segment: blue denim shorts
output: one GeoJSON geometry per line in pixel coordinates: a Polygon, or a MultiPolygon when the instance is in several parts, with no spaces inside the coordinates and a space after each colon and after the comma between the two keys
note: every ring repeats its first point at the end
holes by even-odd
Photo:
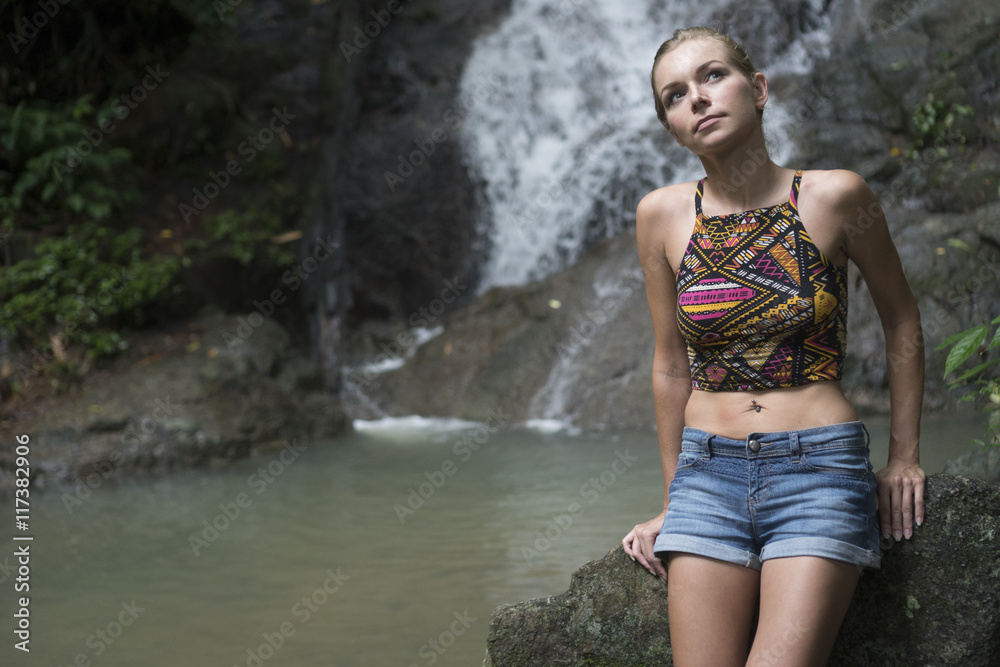
{"type": "Polygon", "coordinates": [[[670,486],[668,510],[654,548],[657,556],[664,559],[673,551],[702,555],[760,570],[763,561],[773,558],[808,555],[845,561],[863,568],[880,569],[880,533],[877,512],[877,486],[869,456],[870,433],[860,420],[798,430],[750,433],[743,441],[724,437],[685,425],[676,473],[670,486]]]}

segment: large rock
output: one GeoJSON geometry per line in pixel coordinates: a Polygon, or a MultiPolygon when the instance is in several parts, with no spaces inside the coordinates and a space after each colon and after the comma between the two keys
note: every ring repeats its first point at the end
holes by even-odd
{"type": "MultiPolygon", "coordinates": [[[[15,434],[30,436],[32,484],[37,487],[74,485],[79,500],[101,484],[112,476],[190,467],[248,456],[252,451],[280,447],[283,441],[309,440],[337,435],[351,428],[337,396],[322,390],[321,370],[289,345],[289,335],[280,325],[255,313],[249,316],[208,315],[168,335],[176,341],[168,352],[151,354],[116,372],[96,373],[75,393],[39,404],[32,414],[0,426],[0,441],[13,443],[15,434]]],[[[13,485],[14,447],[0,449],[0,490],[13,485]]]]}
{"type": "MultiPolygon", "coordinates": [[[[359,77],[359,122],[345,145],[341,168],[345,177],[342,189],[333,189],[333,195],[341,202],[345,218],[344,243],[350,269],[350,325],[369,319],[390,319],[402,321],[440,295],[445,280],[472,283],[482,258],[484,240],[475,226],[481,215],[476,174],[465,164],[458,137],[468,110],[459,96],[463,67],[476,37],[496,24],[507,12],[511,0],[489,0],[472,3],[461,0],[446,0],[429,4],[406,2],[385,30],[361,54],[369,59],[359,77]]],[[[491,94],[497,85],[486,81],[472,93],[491,94]]],[[[373,10],[384,10],[385,2],[373,2],[373,10]]],[[[458,298],[465,303],[472,295],[470,290],[458,298]]],[[[357,24],[372,20],[367,11],[357,24]]]]}
{"type": "MultiPolygon", "coordinates": [[[[860,582],[829,661],[830,667],[957,665],[965,667],[1000,666],[1000,487],[959,477],[939,474],[926,479],[926,520],[911,540],[897,543],[883,553],[882,570],[866,572],[860,582]]],[[[599,561],[590,562],[577,571],[567,593],[496,608],[491,621],[485,667],[505,667],[611,665],[623,667],[673,664],[669,643],[666,586],[626,556],[620,545],[599,561]]]]}
{"type": "Polygon", "coordinates": [[[570,269],[523,287],[493,288],[448,321],[443,333],[421,347],[399,371],[369,379],[362,373],[351,374],[354,382],[363,386],[391,414],[452,415],[485,420],[491,410],[502,409],[518,421],[534,418],[567,418],[582,425],[641,429],[651,427],[654,418],[650,384],[652,357],[652,331],[633,233],[626,233],[597,245],[570,269]]]}

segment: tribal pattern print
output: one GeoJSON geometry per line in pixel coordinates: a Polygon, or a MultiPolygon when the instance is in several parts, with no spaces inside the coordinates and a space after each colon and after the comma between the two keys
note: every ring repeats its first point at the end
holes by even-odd
{"type": "Polygon", "coordinates": [[[706,217],[701,210],[705,179],[698,182],[695,199],[697,215],[694,230],[676,277],[678,325],[687,343],[693,388],[708,391],[737,391],[798,386],[809,382],[841,379],[845,353],[848,298],[846,269],[830,262],[813,243],[799,217],[797,203],[802,171],[796,171],[789,200],[777,205],[722,216],[706,217]]]}

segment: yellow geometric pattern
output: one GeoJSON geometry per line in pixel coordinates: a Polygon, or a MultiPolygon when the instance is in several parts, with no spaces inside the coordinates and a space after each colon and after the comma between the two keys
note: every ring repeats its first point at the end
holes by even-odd
{"type": "Polygon", "coordinates": [[[788,202],[725,216],[706,217],[701,207],[705,178],[698,182],[695,197],[697,215],[693,232],[676,278],[678,325],[687,342],[693,388],[709,391],[732,391],[795,386],[814,381],[841,379],[844,359],[848,294],[845,268],[831,263],[813,243],[799,216],[797,203],[802,171],[796,171],[788,202]]]}

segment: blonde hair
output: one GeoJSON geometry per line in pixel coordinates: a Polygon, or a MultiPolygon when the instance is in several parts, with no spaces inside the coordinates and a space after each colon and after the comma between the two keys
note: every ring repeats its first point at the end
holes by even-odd
{"type": "MultiPolygon", "coordinates": [[[[676,30],[671,38],[662,43],[655,55],[650,77],[656,111],[659,121],[669,130],[669,125],[666,118],[666,110],[656,88],[654,75],[656,67],[662,57],[684,42],[696,39],[714,39],[722,43],[726,48],[731,61],[738,71],[752,84],[754,75],[757,71],[746,51],[741,44],[728,35],[706,26],[695,26],[676,30]]],[[[762,118],[763,110],[758,110],[758,117],[762,118]]]]}

